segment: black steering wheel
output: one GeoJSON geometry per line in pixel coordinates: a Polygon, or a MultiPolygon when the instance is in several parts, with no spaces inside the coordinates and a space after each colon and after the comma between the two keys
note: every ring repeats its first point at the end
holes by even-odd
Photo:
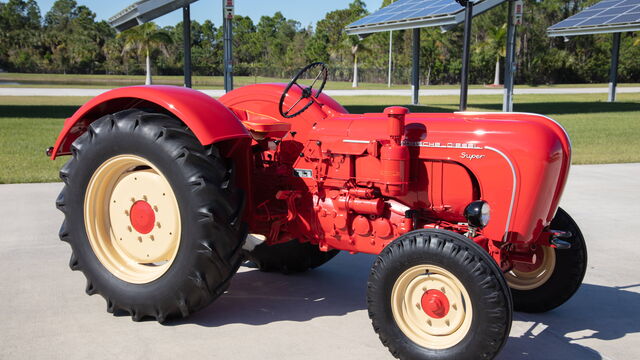
{"type": "Polygon", "coordinates": [[[317,102],[317,99],[320,95],[326,83],[328,75],[328,70],[325,64],[321,62],[314,62],[302,68],[288,84],[285,89],[279,101],[279,114],[285,118],[292,118],[299,115],[310,107],[313,102],[317,102]],[[283,107],[286,98],[287,98],[289,91],[294,85],[301,89],[302,93],[299,99],[285,111],[283,107]],[[298,81],[308,72],[314,71],[319,68],[318,72],[310,86],[299,85],[298,81]],[[317,90],[313,89],[319,79],[323,79],[317,90]],[[292,113],[293,109],[300,106],[303,107],[292,113]],[[302,102],[304,105],[298,105],[302,102]],[[307,101],[305,105],[303,102],[307,101]]]}

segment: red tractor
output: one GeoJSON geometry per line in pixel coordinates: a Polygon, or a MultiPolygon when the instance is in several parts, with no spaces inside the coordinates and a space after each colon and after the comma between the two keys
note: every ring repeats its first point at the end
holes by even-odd
{"type": "Polygon", "coordinates": [[[138,86],[115,89],[92,99],[67,120],[55,145],[50,151],[50,156],[73,155],[59,173],[65,184],[56,205],[66,215],[59,236],[73,248],[69,267],[83,272],[87,279],[86,293],[103,295],[109,312],[127,312],[136,321],[146,318],[165,319],[186,316],[210,304],[228,288],[231,279],[243,261],[250,260],[262,271],[299,272],[322,265],[341,251],[378,254],[367,283],[367,306],[374,329],[393,355],[402,359],[491,359],[499,352],[509,335],[513,311],[543,312],[561,305],[577,291],[585,273],[587,257],[584,239],[574,220],[558,206],[569,171],[571,148],[567,133],[553,120],[537,114],[460,112],[451,114],[410,113],[405,107],[387,107],[383,113],[351,114],[323,92],[328,70],[321,62],[303,68],[288,84],[254,84],[229,92],[218,100],[192,89],[164,86],[138,86]]]}

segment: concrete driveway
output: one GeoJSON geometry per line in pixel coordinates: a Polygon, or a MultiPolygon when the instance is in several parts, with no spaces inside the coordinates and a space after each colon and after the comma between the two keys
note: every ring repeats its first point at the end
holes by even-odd
{"type": "MultiPolygon", "coordinates": [[[[105,301],[99,296],[88,297],[84,293],[85,280],[81,273],[71,272],[67,266],[70,248],[58,240],[57,233],[62,217],[53,205],[61,184],[27,184],[23,185],[0,185],[0,359],[176,359],[392,359],[373,331],[367,315],[365,300],[365,284],[374,256],[341,254],[325,266],[305,274],[290,276],[262,273],[245,267],[236,275],[228,292],[206,309],[184,320],[163,325],[150,321],[135,323],[127,316],[113,316],[107,313],[105,301]]],[[[549,313],[537,315],[516,313],[511,336],[499,359],[640,359],[640,242],[636,233],[640,226],[640,164],[573,166],[562,206],[574,217],[581,227],[589,246],[589,266],[584,285],[568,303],[549,313]]]]}

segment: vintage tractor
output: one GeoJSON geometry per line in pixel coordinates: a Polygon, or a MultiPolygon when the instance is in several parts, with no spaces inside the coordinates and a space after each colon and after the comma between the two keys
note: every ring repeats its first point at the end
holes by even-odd
{"type": "Polygon", "coordinates": [[[322,265],[341,251],[377,254],[367,285],[368,312],[376,332],[394,356],[404,359],[491,359],[499,352],[509,335],[513,310],[536,312],[551,310],[568,300],[578,289],[585,273],[587,257],[584,239],[576,223],[558,205],[569,172],[571,149],[569,139],[560,125],[545,116],[522,113],[411,113],[404,107],[387,107],[383,113],[351,114],[322,91],[327,79],[326,65],[317,62],[302,69],[289,84],[254,84],[229,92],[218,100],[192,89],[164,86],[134,86],[109,91],[89,101],[67,120],[50,156],[73,155],[59,173],[65,184],[56,205],[66,215],[59,236],[73,248],[69,267],[83,272],[87,279],[86,293],[103,295],[109,312],[128,312],[135,321],[150,317],[162,322],[171,317],[184,317],[206,306],[224,292],[241,263],[248,260],[264,271],[299,272],[322,265]]]}

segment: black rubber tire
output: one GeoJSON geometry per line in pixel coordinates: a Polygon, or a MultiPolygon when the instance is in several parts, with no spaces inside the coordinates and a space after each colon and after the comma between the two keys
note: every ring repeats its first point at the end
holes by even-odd
{"type": "Polygon", "coordinates": [[[287,274],[303,272],[320,266],[327,262],[339,253],[339,250],[331,250],[327,252],[321,251],[318,246],[310,243],[302,243],[296,240],[273,245],[261,244],[251,251],[245,251],[244,255],[247,260],[252,262],[257,266],[260,271],[269,272],[279,272],[287,274]]]}
{"type": "Polygon", "coordinates": [[[501,270],[485,250],[462,235],[448,231],[428,229],[412,231],[398,238],[383,250],[373,265],[368,282],[367,303],[374,329],[382,342],[397,359],[457,359],[492,359],[497,355],[508,338],[512,320],[512,304],[510,292],[501,270]],[[427,263],[442,267],[458,278],[469,294],[473,308],[471,327],[465,337],[459,342],[451,347],[443,349],[431,349],[420,346],[408,338],[397,325],[391,309],[391,296],[393,287],[399,276],[410,267],[427,263]]]}
{"type": "Polygon", "coordinates": [[[573,236],[566,240],[572,244],[570,249],[554,249],[556,257],[556,265],[550,278],[537,288],[530,290],[512,290],[515,311],[535,313],[545,312],[560,306],[571,298],[582,284],[587,268],[587,250],[584,238],[578,226],[568,213],[559,207],[550,227],[555,230],[570,231],[573,236]]]}
{"type": "Polygon", "coordinates": [[[241,221],[245,194],[233,185],[233,167],[227,159],[223,159],[215,146],[202,146],[188,128],[178,120],[163,114],[155,114],[133,109],[105,116],[92,123],[86,132],[72,144],[72,158],[61,168],[60,175],[65,185],[56,202],[57,207],[66,215],[60,230],[60,239],[70,244],[72,253],[69,265],[71,269],[82,271],[87,279],[86,293],[90,295],[99,294],[106,298],[108,312],[124,312],[130,314],[135,322],[149,316],[160,322],[173,317],[184,317],[208,305],[228,288],[231,277],[235,274],[242,261],[241,250],[245,236],[245,226],[241,221]],[[176,196],[182,224],[180,246],[171,266],[158,279],[142,284],[126,282],[115,276],[101,263],[93,251],[85,230],[83,209],[86,188],[95,170],[107,160],[121,154],[133,154],[146,159],[156,166],[166,177],[176,196]]]}

